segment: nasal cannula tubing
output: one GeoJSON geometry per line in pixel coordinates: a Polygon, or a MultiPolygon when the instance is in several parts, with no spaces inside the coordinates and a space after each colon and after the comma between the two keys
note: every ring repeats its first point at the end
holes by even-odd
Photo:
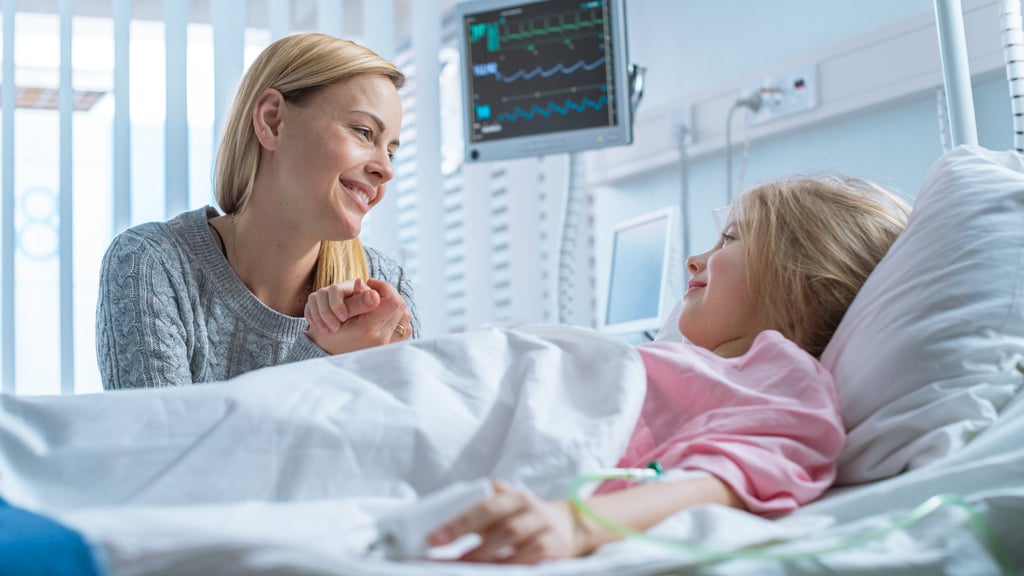
{"type": "Polygon", "coordinates": [[[995,538],[988,525],[972,504],[961,497],[953,494],[940,494],[933,496],[903,516],[892,520],[888,525],[845,538],[835,543],[809,550],[780,550],[781,545],[733,550],[715,550],[679,540],[650,536],[644,533],[618,524],[599,514],[584,502],[580,494],[582,487],[587,484],[609,480],[629,480],[641,482],[654,481],[662,475],[660,466],[656,461],[649,464],[647,468],[616,468],[576,476],[569,484],[569,501],[578,512],[588,517],[600,526],[624,538],[633,538],[681,551],[693,556],[698,563],[712,563],[737,559],[793,560],[816,557],[834,552],[849,550],[915,524],[942,508],[959,507],[967,512],[967,521],[979,537],[1005,575],[1017,574],[995,538]]]}

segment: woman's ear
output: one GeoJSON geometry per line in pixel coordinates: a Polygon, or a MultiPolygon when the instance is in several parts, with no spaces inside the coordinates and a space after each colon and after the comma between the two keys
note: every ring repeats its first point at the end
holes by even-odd
{"type": "Polygon", "coordinates": [[[262,147],[270,151],[275,150],[278,139],[280,125],[283,117],[285,102],[283,95],[277,90],[273,88],[267,88],[258,98],[252,114],[252,120],[254,131],[262,147]]]}

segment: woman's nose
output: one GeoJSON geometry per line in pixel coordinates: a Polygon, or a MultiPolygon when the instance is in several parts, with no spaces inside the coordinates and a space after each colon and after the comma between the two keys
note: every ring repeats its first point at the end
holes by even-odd
{"type": "Polygon", "coordinates": [[[374,157],[369,166],[369,170],[380,178],[382,184],[389,181],[394,177],[393,167],[391,162],[390,153],[386,150],[375,152],[374,157]]]}

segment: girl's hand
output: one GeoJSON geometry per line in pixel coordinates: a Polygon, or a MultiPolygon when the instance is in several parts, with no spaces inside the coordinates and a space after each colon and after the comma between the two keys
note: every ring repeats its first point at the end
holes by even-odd
{"type": "Polygon", "coordinates": [[[545,502],[526,492],[514,489],[501,482],[494,482],[495,495],[477,505],[438,529],[429,536],[431,546],[445,545],[466,534],[477,533],[483,540],[478,547],[466,553],[460,560],[474,562],[491,562],[531,564],[546,560],[573,557],[586,552],[583,535],[578,530],[569,502],[545,502]]]}

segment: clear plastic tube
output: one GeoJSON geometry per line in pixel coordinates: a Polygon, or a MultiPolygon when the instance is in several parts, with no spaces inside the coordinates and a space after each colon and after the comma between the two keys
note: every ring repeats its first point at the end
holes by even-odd
{"type": "Polygon", "coordinates": [[[569,502],[579,513],[586,516],[605,529],[622,537],[641,540],[679,551],[699,563],[706,564],[738,559],[786,561],[818,557],[826,554],[853,549],[872,541],[879,540],[894,532],[908,528],[941,509],[960,508],[966,512],[966,522],[974,531],[1005,575],[1015,574],[1015,570],[982,516],[970,502],[955,494],[940,494],[933,496],[909,512],[890,521],[887,525],[813,548],[797,549],[785,548],[785,543],[773,546],[727,550],[715,550],[685,541],[649,536],[642,532],[618,524],[599,514],[582,499],[581,490],[584,485],[607,480],[620,479],[645,482],[655,480],[662,473],[656,461],[648,466],[658,472],[654,475],[650,469],[614,469],[576,476],[569,486],[569,502]]]}

